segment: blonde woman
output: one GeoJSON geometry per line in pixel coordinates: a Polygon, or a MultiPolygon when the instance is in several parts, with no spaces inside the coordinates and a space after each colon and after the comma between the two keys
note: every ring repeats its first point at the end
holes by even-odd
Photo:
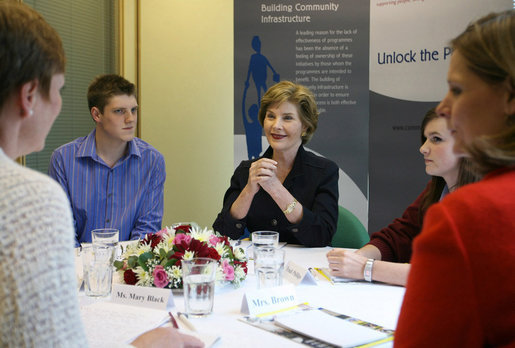
{"type": "Polygon", "coordinates": [[[464,32],[451,41],[453,51],[447,76],[449,91],[436,110],[447,119],[455,137],[454,152],[469,157],[485,175],[481,181],[459,189],[428,210],[421,235],[415,241],[411,269],[408,279],[407,288],[396,332],[395,347],[511,347],[515,346],[515,228],[515,10],[488,15],[470,24],[464,32]]]}

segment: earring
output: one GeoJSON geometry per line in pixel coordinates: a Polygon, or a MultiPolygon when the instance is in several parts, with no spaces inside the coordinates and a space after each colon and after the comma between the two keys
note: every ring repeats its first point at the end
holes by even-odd
{"type": "Polygon", "coordinates": [[[308,134],[306,132],[302,132],[301,136],[304,137],[308,134]]]}
{"type": "Polygon", "coordinates": [[[30,109],[29,111],[29,115],[32,116],[33,116],[33,109],[30,109]]]}

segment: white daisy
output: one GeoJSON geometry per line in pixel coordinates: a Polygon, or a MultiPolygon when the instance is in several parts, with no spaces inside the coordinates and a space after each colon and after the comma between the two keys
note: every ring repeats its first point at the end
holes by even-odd
{"type": "Polygon", "coordinates": [[[192,251],[185,251],[185,253],[183,257],[183,260],[192,260],[195,256],[194,252],[192,251]]]}
{"type": "Polygon", "coordinates": [[[222,258],[226,257],[227,255],[227,251],[224,243],[217,243],[215,247],[214,247],[217,252],[220,256],[222,258]]]}
{"type": "Polygon", "coordinates": [[[132,270],[136,273],[136,274],[138,278],[138,283],[137,281],[136,285],[141,286],[152,286],[153,280],[153,279],[150,273],[145,271],[142,267],[138,267],[132,270]]]}
{"type": "Polygon", "coordinates": [[[246,259],[245,250],[244,252],[243,248],[234,248],[233,252],[235,259],[237,259],[239,261],[245,261],[246,259]]]}
{"type": "Polygon", "coordinates": [[[202,242],[208,242],[209,240],[213,235],[213,231],[207,228],[207,227],[202,230],[200,228],[192,227],[191,232],[191,236],[196,239],[202,242]]]}

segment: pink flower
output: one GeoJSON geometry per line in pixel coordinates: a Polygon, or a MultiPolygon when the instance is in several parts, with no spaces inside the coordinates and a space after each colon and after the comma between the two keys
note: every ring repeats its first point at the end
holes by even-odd
{"type": "Polygon", "coordinates": [[[192,238],[191,235],[187,235],[183,233],[178,233],[180,234],[176,234],[173,244],[179,244],[184,243],[186,246],[190,244],[192,238]]]}
{"type": "Polygon", "coordinates": [[[222,264],[223,272],[225,276],[225,280],[229,280],[230,281],[234,280],[235,276],[234,275],[234,268],[229,263],[226,259],[222,261],[222,264]]]}
{"type": "Polygon", "coordinates": [[[161,236],[159,237],[164,236],[162,235],[168,232],[166,228],[161,229],[160,231],[156,232],[156,235],[161,236]]]}
{"type": "Polygon", "coordinates": [[[221,239],[217,237],[215,235],[211,236],[211,237],[209,241],[212,244],[210,245],[216,246],[217,243],[221,241],[221,239]]]}
{"type": "Polygon", "coordinates": [[[159,265],[157,266],[156,266],[152,274],[154,278],[154,284],[156,287],[163,288],[169,283],[166,272],[163,266],[159,265]]]}

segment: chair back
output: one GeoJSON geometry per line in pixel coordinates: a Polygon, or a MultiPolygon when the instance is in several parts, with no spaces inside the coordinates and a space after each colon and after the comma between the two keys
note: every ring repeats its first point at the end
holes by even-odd
{"type": "Polygon", "coordinates": [[[332,240],[332,247],[350,248],[354,248],[358,249],[365,245],[370,239],[367,231],[357,217],[347,209],[339,205],[339,211],[337,224],[337,228],[332,240]]]}

